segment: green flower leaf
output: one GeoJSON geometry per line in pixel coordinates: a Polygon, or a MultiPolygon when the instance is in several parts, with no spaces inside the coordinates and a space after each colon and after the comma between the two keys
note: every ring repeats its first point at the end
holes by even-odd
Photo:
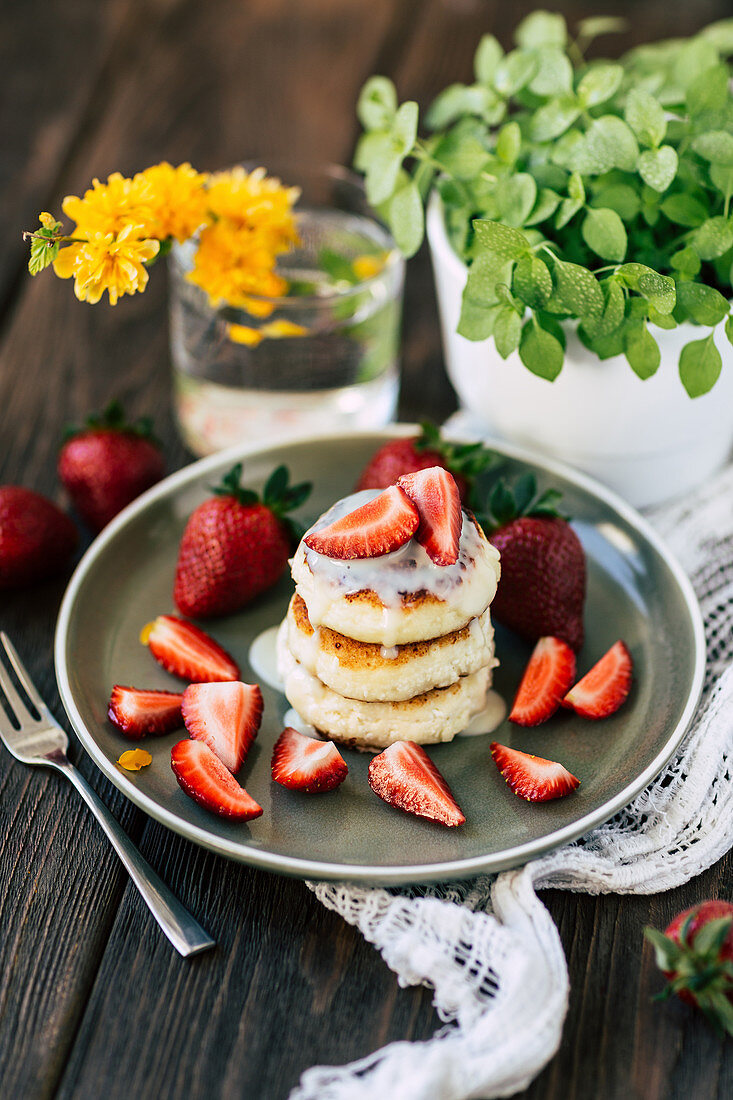
{"type": "Polygon", "coordinates": [[[494,337],[496,349],[504,360],[518,348],[522,330],[522,318],[515,310],[504,305],[498,312],[494,326],[494,337]]]}
{"type": "Polygon", "coordinates": [[[378,206],[389,198],[395,189],[401,167],[403,156],[399,149],[395,149],[395,143],[391,133],[384,131],[373,131],[362,136],[357,147],[355,159],[356,166],[366,174],[365,184],[368,202],[374,206],[378,206]]]}
{"type": "Polygon", "coordinates": [[[474,219],[473,225],[477,240],[479,244],[505,260],[518,260],[529,252],[529,243],[525,235],[519,230],[488,219],[474,219]]]}
{"type": "Polygon", "coordinates": [[[645,150],[640,154],[638,162],[638,171],[643,181],[659,193],[667,190],[675,178],[678,167],[678,157],[674,148],[669,145],[664,145],[656,149],[645,150]]]}
{"type": "Polygon", "coordinates": [[[429,129],[440,130],[466,116],[476,116],[494,126],[503,118],[506,109],[504,101],[490,88],[481,84],[468,86],[461,84],[453,84],[447,88],[434,100],[425,117],[425,124],[429,129]]]}
{"type": "Polygon", "coordinates": [[[553,264],[556,287],[556,297],[568,313],[579,318],[600,317],[604,310],[605,301],[601,285],[593,274],[582,266],[556,259],[553,264]]]}
{"type": "Polygon", "coordinates": [[[534,316],[523,325],[519,349],[519,355],[524,365],[534,374],[549,381],[553,381],[559,374],[562,368],[564,357],[564,347],[554,334],[547,331],[534,316]]]}
{"type": "Polygon", "coordinates": [[[643,319],[626,326],[624,337],[624,349],[627,360],[638,377],[644,380],[654,375],[660,365],[661,355],[659,347],[655,339],[649,332],[643,319]]]}
{"type": "Polygon", "coordinates": [[[546,264],[536,256],[528,255],[520,259],[515,266],[512,283],[512,290],[524,303],[532,309],[540,309],[544,307],[552,294],[553,286],[552,277],[546,264]]]}
{"type": "Polygon", "coordinates": [[[733,219],[718,216],[709,219],[697,229],[692,239],[692,247],[702,260],[713,260],[727,252],[733,245],[733,219]]]}
{"type": "Polygon", "coordinates": [[[728,315],[730,310],[729,304],[725,297],[713,288],[700,283],[690,282],[680,282],[677,287],[677,303],[687,316],[695,322],[702,325],[716,325],[728,315]]]}
{"type": "Polygon", "coordinates": [[[692,141],[692,149],[706,160],[716,164],[727,166],[733,165],[733,134],[720,130],[701,134],[692,141]]]}
{"type": "Polygon", "coordinates": [[[578,144],[572,155],[572,167],[583,175],[600,175],[617,168],[630,172],[635,170],[639,154],[639,148],[633,132],[623,120],[612,115],[607,115],[593,121],[585,135],[578,144]]]}
{"type": "Polygon", "coordinates": [[[525,49],[539,48],[545,46],[554,46],[562,48],[567,44],[567,27],[563,15],[540,11],[535,11],[523,19],[518,26],[515,33],[515,40],[517,44],[525,49]]]}
{"type": "Polygon", "coordinates": [[[528,173],[517,173],[512,176],[501,180],[497,186],[494,193],[500,218],[507,226],[518,227],[523,225],[529,217],[534,207],[537,196],[537,188],[534,178],[528,173]]]}
{"type": "Polygon", "coordinates": [[[586,197],[582,178],[578,172],[573,172],[569,178],[568,185],[568,198],[562,200],[555,222],[556,229],[562,229],[575,215],[584,206],[586,197]]]}
{"type": "Polygon", "coordinates": [[[382,76],[372,76],[363,86],[357,104],[357,115],[366,131],[389,130],[397,110],[397,96],[395,87],[392,81],[382,76]]]}
{"type": "Polygon", "coordinates": [[[497,299],[496,287],[500,283],[506,284],[511,278],[511,271],[512,263],[499,253],[489,250],[482,250],[475,257],[469,268],[464,295],[474,303],[489,305],[496,303],[497,299]]]}
{"type": "Polygon", "coordinates": [[[665,136],[667,128],[667,122],[662,104],[644,89],[632,88],[627,98],[625,113],[625,119],[639,140],[645,145],[653,147],[660,145],[665,136]]]}
{"type": "MultiPolygon", "coordinates": [[[[604,300],[603,311],[598,315],[591,313],[584,316],[579,336],[584,332],[591,341],[598,341],[606,339],[619,330],[624,318],[625,306],[625,299],[623,291],[616,278],[612,277],[606,280],[601,284],[604,300]]],[[[618,350],[612,354],[621,354],[622,346],[618,350]]]]}
{"type": "Polygon", "coordinates": [[[627,248],[627,235],[622,221],[615,211],[603,208],[599,209],[589,208],[582,224],[581,231],[584,239],[589,248],[597,255],[604,259],[619,262],[623,261],[627,248]]]}
{"type": "Polygon", "coordinates": [[[694,278],[699,272],[701,268],[701,261],[699,256],[695,250],[690,247],[686,247],[672,255],[670,262],[673,269],[677,271],[683,276],[687,278],[694,278]]]}
{"type": "Polygon", "coordinates": [[[539,64],[537,57],[530,53],[518,50],[514,50],[505,56],[498,65],[494,77],[494,87],[499,94],[505,97],[514,95],[529,83],[538,70],[539,64]]]}
{"type": "Polygon", "coordinates": [[[525,226],[530,226],[541,223],[550,218],[557,208],[560,202],[560,196],[554,191],[548,188],[542,188],[531,211],[529,216],[525,219],[525,226]]]}
{"type": "Polygon", "coordinates": [[[728,94],[729,74],[727,65],[721,63],[703,71],[699,74],[688,88],[687,93],[687,106],[692,117],[710,112],[724,110],[727,104],[728,94]]]}
{"type": "Polygon", "coordinates": [[[518,159],[521,147],[521,131],[518,123],[513,121],[502,127],[497,136],[495,149],[496,155],[503,163],[512,167],[518,159]]]}
{"type": "Polygon", "coordinates": [[[733,314],[727,318],[725,325],[725,333],[730,343],[733,345],[733,314]]]}
{"type": "Polygon", "coordinates": [[[574,98],[567,96],[551,100],[546,104],[540,107],[532,117],[530,123],[530,133],[532,140],[540,142],[552,141],[565,132],[580,115],[580,107],[574,98]]]}
{"type": "Polygon", "coordinates": [[[423,206],[419,191],[414,181],[407,176],[406,181],[397,188],[389,201],[387,217],[392,234],[399,249],[407,259],[416,253],[422,243],[424,231],[424,217],[423,206]]]}
{"type": "Polygon", "coordinates": [[[709,170],[710,178],[715,187],[725,196],[733,194],[733,166],[716,164],[711,164],[709,170]]]}
{"type": "Polygon", "coordinates": [[[641,200],[638,190],[627,184],[613,183],[607,186],[595,190],[591,205],[598,207],[604,207],[614,210],[625,223],[631,221],[638,215],[641,208],[641,200]]]}
{"type": "Polygon", "coordinates": [[[554,47],[542,47],[535,51],[538,62],[538,70],[528,85],[529,89],[534,95],[542,97],[561,94],[568,94],[572,91],[573,79],[573,70],[571,62],[561,49],[554,47]]]}
{"type": "Polygon", "coordinates": [[[686,193],[678,193],[666,197],[661,204],[661,210],[669,220],[676,224],[691,228],[702,225],[708,217],[708,210],[699,200],[686,193]]]}
{"type": "Polygon", "coordinates": [[[437,143],[433,151],[433,156],[448,173],[460,180],[472,180],[480,173],[490,159],[490,155],[477,138],[463,134],[459,131],[452,130],[437,143]]]}
{"type": "Polygon", "coordinates": [[[601,16],[594,16],[580,20],[577,25],[577,33],[579,38],[587,44],[597,37],[608,34],[625,32],[629,25],[627,20],[623,17],[601,16]]]}
{"type": "Polygon", "coordinates": [[[31,238],[30,251],[30,256],[28,264],[28,270],[33,277],[51,264],[58,254],[59,250],[59,245],[58,241],[49,240],[41,230],[38,235],[31,238]]]}
{"type": "Polygon", "coordinates": [[[691,398],[699,397],[710,391],[718,380],[722,367],[722,358],[713,341],[712,334],[705,339],[689,342],[682,350],[679,362],[679,370],[680,378],[685,389],[691,398]]]}
{"type": "Polygon", "coordinates": [[[640,294],[661,314],[670,314],[675,307],[677,297],[675,283],[671,277],[662,275],[647,266],[633,262],[622,265],[617,269],[616,276],[624,285],[640,294]]]}
{"type": "Polygon", "coordinates": [[[477,303],[469,298],[464,290],[460,317],[457,329],[458,334],[469,340],[476,342],[482,341],[490,337],[493,333],[495,320],[502,306],[496,304],[489,307],[477,303]]]}
{"type": "Polygon", "coordinates": [[[603,63],[599,63],[590,68],[579,82],[576,90],[578,98],[583,107],[588,108],[597,106],[611,99],[619,88],[623,77],[623,69],[620,65],[603,63]]]}
{"type": "Polygon", "coordinates": [[[411,152],[417,136],[418,116],[418,106],[416,102],[408,101],[400,106],[393,119],[391,131],[398,149],[404,157],[411,152]]]}
{"type": "Polygon", "coordinates": [[[496,38],[492,35],[486,34],[481,39],[474,57],[474,72],[476,80],[480,83],[488,86],[492,84],[498,66],[504,55],[504,51],[496,38]]]}

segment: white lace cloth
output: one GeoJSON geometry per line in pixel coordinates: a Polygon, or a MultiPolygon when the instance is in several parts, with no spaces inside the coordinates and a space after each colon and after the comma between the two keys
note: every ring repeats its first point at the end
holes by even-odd
{"type": "Polygon", "coordinates": [[[326,883],[309,885],[323,904],[339,913],[377,947],[403,987],[423,983],[433,987],[435,1008],[446,1025],[425,1042],[394,1042],[363,1059],[342,1067],[317,1067],[306,1071],[290,1100],[456,1100],[508,1096],[525,1089],[558,1049],[567,1008],[568,978],[560,935],[534,889],[551,887],[585,892],[654,893],[682,884],[716,862],[733,844],[733,465],[691,500],[657,509],[647,515],[661,535],[666,538],[693,582],[705,620],[708,663],[703,698],[689,733],[665,771],[624,810],[580,840],[516,870],[460,883],[399,891],[326,883]]]}

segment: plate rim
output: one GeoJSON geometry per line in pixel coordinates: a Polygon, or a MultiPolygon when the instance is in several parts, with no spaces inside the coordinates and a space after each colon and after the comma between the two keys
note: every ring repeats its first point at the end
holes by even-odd
{"type": "MultiPolygon", "coordinates": [[[[589,476],[557,460],[489,436],[481,440],[506,457],[530,464],[542,472],[557,475],[605,502],[642,535],[667,565],[677,584],[690,619],[694,640],[694,665],[691,686],[682,715],[655,758],[614,797],[572,823],[536,839],[493,854],[437,863],[380,866],[331,863],[266,851],[220,838],[172,813],[139,788],[101,750],[78,710],[71,686],[66,650],[70,622],[81,587],[95,562],[122,529],[157,500],[206,475],[207,471],[255,455],[262,457],[285,446],[334,442],[345,439],[390,439],[417,433],[419,425],[399,422],[383,428],[347,432],[301,433],[269,443],[239,444],[190,463],[163,479],[122,510],[90,544],[71,576],[60,607],[54,638],[54,658],[57,684],[63,706],[80,743],[102,773],[139,809],[177,834],[217,854],[259,868],[304,879],[357,882],[370,885],[401,885],[446,881],[518,867],[583,836],[605,822],[634,799],[663,770],[689,729],[702,693],[706,663],[704,626],[699,604],[690,581],[673,552],[643,516],[615,492],[589,476]]],[[[446,432],[450,439],[461,440],[461,432],[446,432]]]]}

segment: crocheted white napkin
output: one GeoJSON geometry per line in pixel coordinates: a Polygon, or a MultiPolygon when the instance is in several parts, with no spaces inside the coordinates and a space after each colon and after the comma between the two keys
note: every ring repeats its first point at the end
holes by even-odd
{"type": "Polygon", "coordinates": [[[317,1067],[306,1071],[290,1100],[456,1100],[508,1096],[525,1088],[557,1051],[567,1008],[569,978],[557,929],[534,890],[550,887],[586,892],[653,893],[684,883],[717,861],[733,844],[733,465],[690,500],[654,510],[646,515],[676,553],[695,586],[705,621],[708,662],[704,692],[693,726],[666,770],[623,811],[582,839],[516,870],[461,883],[399,891],[335,884],[308,884],[322,903],[340,914],[377,947],[404,987],[421,983],[434,987],[434,1005],[445,1026],[426,1042],[395,1042],[345,1067],[317,1067]]]}

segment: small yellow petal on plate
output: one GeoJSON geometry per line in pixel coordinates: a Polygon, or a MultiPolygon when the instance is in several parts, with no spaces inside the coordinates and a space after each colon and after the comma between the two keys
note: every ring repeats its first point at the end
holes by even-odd
{"type": "Polygon", "coordinates": [[[252,347],[257,346],[264,337],[261,332],[251,327],[237,324],[229,324],[227,327],[227,334],[229,339],[233,342],[252,347]]]}
{"type": "Polygon", "coordinates": [[[148,645],[149,638],[155,626],[155,621],[151,621],[144,626],[141,631],[139,637],[140,642],[144,645],[148,645]]]}
{"type": "Polygon", "coordinates": [[[152,763],[152,756],[147,750],[141,749],[134,749],[123,752],[117,762],[124,769],[130,771],[138,771],[152,763]]]}

